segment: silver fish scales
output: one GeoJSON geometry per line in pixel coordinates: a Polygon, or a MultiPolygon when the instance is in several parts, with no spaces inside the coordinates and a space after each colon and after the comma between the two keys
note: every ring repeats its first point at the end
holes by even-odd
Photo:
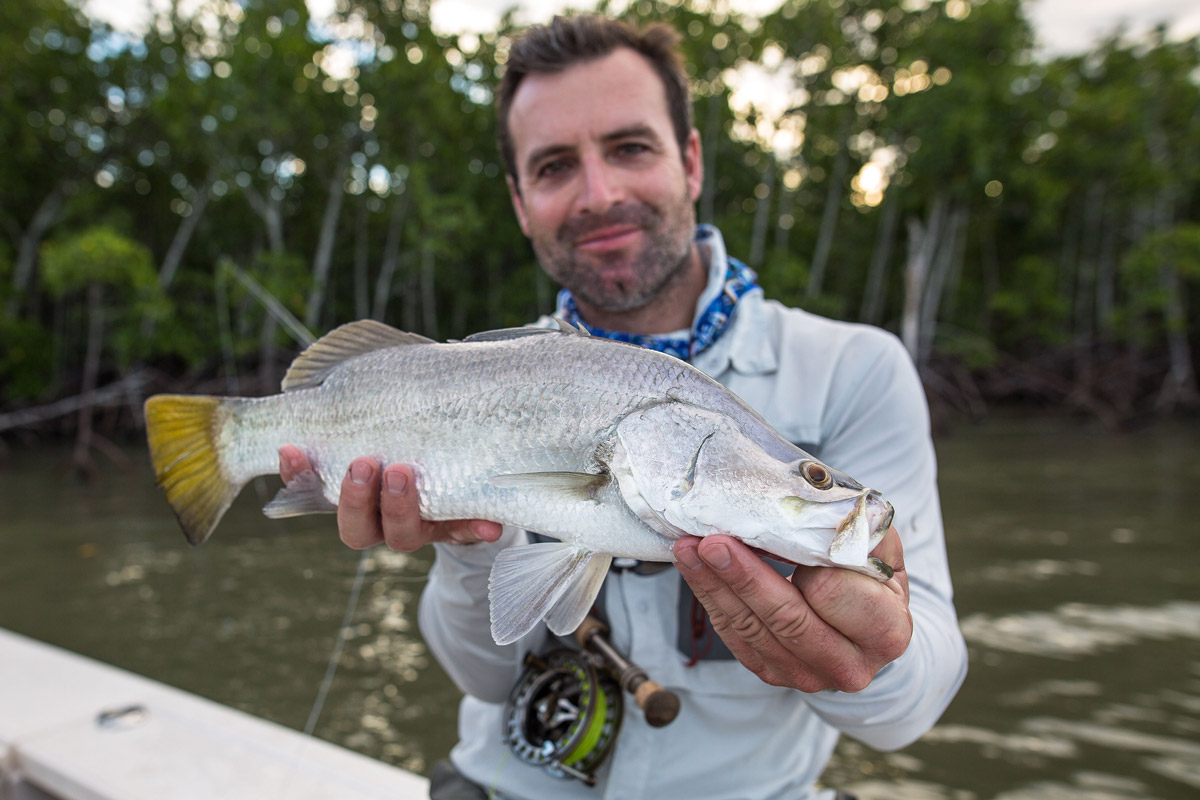
{"type": "Polygon", "coordinates": [[[891,569],[868,555],[889,527],[893,509],[881,496],[787,442],[733,393],[683,361],[645,349],[593,337],[564,324],[557,330],[524,328],[478,334],[458,343],[439,343],[368,320],[335,329],[299,356],[284,379],[282,394],[259,398],[158,395],[146,401],[147,432],[156,476],[191,543],[205,541],[243,485],[255,476],[276,473],[278,447],[291,442],[305,450],[315,471],[291,482],[263,511],[272,518],[335,510],[342,479],[354,457],[370,454],[382,464],[412,464],[422,517],[433,520],[481,518],[525,528],[560,540],[506,548],[496,559],[490,583],[493,638],[502,643],[514,642],[544,618],[555,633],[572,632],[589,608],[614,556],[671,562],[673,540],[685,535],[729,534],[773,556],[792,563],[844,567],[886,580],[891,569]]]}

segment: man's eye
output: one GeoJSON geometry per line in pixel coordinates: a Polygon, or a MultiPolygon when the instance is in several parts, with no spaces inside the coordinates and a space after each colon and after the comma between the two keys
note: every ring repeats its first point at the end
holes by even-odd
{"type": "Polygon", "coordinates": [[[551,178],[561,174],[567,170],[568,166],[566,162],[562,160],[555,160],[542,164],[537,171],[538,178],[551,178]]]}
{"type": "Polygon", "coordinates": [[[646,145],[639,142],[627,142],[619,145],[616,150],[619,155],[627,157],[637,156],[650,150],[646,145]]]}

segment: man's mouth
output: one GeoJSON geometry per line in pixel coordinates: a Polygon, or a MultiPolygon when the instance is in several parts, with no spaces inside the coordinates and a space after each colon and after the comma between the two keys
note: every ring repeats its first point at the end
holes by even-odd
{"type": "Polygon", "coordinates": [[[597,229],[577,238],[574,243],[575,249],[593,252],[599,252],[626,247],[635,241],[642,231],[641,226],[631,225],[616,225],[597,229]]]}
{"type": "Polygon", "coordinates": [[[658,217],[652,208],[643,204],[622,204],[600,215],[585,214],[572,217],[564,223],[558,232],[559,241],[569,248],[584,252],[600,253],[627,248],[635,244],[641,234],[654,229],[658,217]]]}

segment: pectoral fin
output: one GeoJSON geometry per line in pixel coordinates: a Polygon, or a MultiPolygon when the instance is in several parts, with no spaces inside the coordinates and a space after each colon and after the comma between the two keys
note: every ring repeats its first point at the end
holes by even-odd
{"type": "Polygon", "coordinates": [[[499,645],[509,644],[523,637],[545,617],[551,630],[558,634],[568,634],[574,631],[592,605],[612,559],[570,544],[551,542],[512,546],[497,555],[489,580],[489,595],[492,637],[499,645]]]}
{"type": "Polygon", "coordinates": [[[333,513],[337,512],[337,506],[329,501],[324,494],[324,484],[318,475],[312,470],[308,470],[295,476],[263,509],[264,515],[270,518],[283,518],[310,514],[333,513]]]}
{"type": "Polygon", "coordinates": [[[502,489],[518,489],[558,495],[567,501],[594,500],[599,491],[609,482],[610,476],[602,474],[566,472],[542,472],[540,473],[520,473],[496,475],[489,480],[492,485],[502,489]]]}

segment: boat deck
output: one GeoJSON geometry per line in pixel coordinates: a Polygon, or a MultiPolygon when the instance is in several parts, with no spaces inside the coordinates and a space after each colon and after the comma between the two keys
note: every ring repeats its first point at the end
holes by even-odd
{"type": "Polygon", "coordinates": [[[210,800],[218,797],[224,800],[324,800],[353,797],[359,800],[406,800],[428,797],[428,783],[424,778],[285,727],[79,655],[0,629],[0,800],[210,800]]]}

